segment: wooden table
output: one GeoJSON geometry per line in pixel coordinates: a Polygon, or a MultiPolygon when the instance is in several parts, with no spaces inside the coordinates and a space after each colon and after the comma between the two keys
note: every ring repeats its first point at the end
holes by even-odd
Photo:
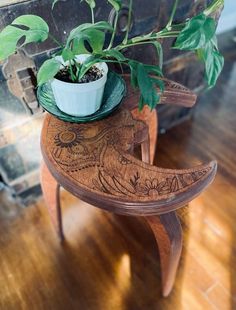
{"type": "MultiPolygon", "coordinates": [[[[124,106],[104,120],[83,124],[75,124],[64,122],[48,114],[45,118],[42,130],[41,141],[41,147],[44,161],[41,167],[41,183],[44,196],[53,223],[62,241],[64,237],[63,232],[59,193],[60,186],[84,201],[96,207],[118,214],[130,216],[142,216],[149,224],[155,236],[159,249],[161,262],[163,290],[163,296],[167,296],[172,289],[182,249],[182,233],[181,226],[176,214],[175,210],[185,205],[204,190],[213,181],[217,166],[215,161],[189,169],[178,170],[164,169],[151,165],[154,159],[157,134],[157,116],[155,110],[151,111],[146,107],[142,113],[137,112],[136,104],[137,100],[137,93],[129,90],[124,106]],[[142,160],[134,157],[133,153],[134,147],[141,145],[142,160]]],[[[190,91],[179,84],[165,80],[166,90],[162,97],[162,103],[168,102],[188,106],[194,105],[196,97],[190,91]]]]}

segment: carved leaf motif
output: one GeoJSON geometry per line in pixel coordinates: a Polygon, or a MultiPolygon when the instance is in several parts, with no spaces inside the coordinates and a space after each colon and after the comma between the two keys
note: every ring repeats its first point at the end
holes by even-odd
{"type": "Polygon", "coordinates": [[[134,174],[133,179],[131,176],[130,180],[130,184],[135,188],[137,187],[138,183],[138,181],[140,178],[138,171],[137,171],[135,175],[134,174]]]}
{"type": "Polygon", "coordinates": [[[179,190],[179,186],[178,181],[176,175],[172,180],[171,184],[170,189],[171,192],[175,192],[179,190]]]}
{"type": "Polygon", "coordinates": [[[114,184],[115,184],[117,189],[122,193],[126,195],[135,194],[135,191],[133,187],[127,182],[125,180],[114,176],[113,178],[114,184]]]}

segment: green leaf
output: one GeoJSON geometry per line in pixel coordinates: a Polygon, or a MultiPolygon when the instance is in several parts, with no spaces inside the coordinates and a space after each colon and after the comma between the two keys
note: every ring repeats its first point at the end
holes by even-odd
{"type": "Polygon", "coordinates": [[[210,41],[213,36],[214,36],[216,28],[216,24],[213,18],[205,16],[203,13],[192,18],[188,21],[187,20],[186,25],[183,29],[178,36],[176,41],[174,47],[183,50],[194,50],[203,47],[206,43],[210,41]]]}
{"type": "Polygon", "coordinates": [[[163,51],[161,43],[157,41],[153,41],[152,43],[155,47],[156,48],[159,61],[159,66],[161,70],[163,66],[163,51]]]}
{"type": "MultiPolygon", "coordinates": [[[[161,43],[156,40],[151,40],[146,42],[144,41],[143,42],[142,44],[152,44],[156,48],[159,61],[159,65],[161,69],[163,65],[163,51],[161,43]]],[[[134,38],[133,38],[128,42],[132,43],[130,44],[140,42],[140,40],[145,40],[143,39],[148,40],[152,37],[153,33],[151,32],[150,34],[142,36],[138,36],[134,38]]]]}
{"type": "Polygon", "coordinates": [[[5,27],[0,34],[0,60],[4,60],[5,59],[16,51],[17,43],[24,34],[24,31],[20,29],[9,25],[10,26],[5,27]]]}
{"type": "Polygon", "coordinates": [[[92,49],[93,54],[94,53],[97,53],[101,51],[102,51],[104,45],[105,37],[105,33],[99,30],[95,29],[87,29],[89,30],[85,30],[84,32],[86,35],[88,39],[87,40],[89,43],[92,49]]]}
{"type": "Polygon", "coordinates": [[[67,41],[66,45],[68,48],[73,40],[72,49],[75,54],[77,53],[80,54],[84,52],[87,53],[88,51],[84,44],[85,41],[89,41],[88,42],[91,47],[93,51],[91,52],[96,53],[102,51],[105,39],[105,34],[103,30],[113,31],[113,28],[108,22],[102,21],[94,24],[90,23],[86,23],[79,26],[75,28],[71,31],[67,41]]]}
{"type": "Polygon", "coordinates": [[[156,105],[159,101],[160,97],[157,92],[153,85],[152,81],[149,76],[147,70],[146,70],[144,65],[140,63],[138,63],[137,68],[137,75],[138,85],[140,89],[142,98],[141,102],[142,102],[143,105],[143,102],[147,104],[151,109],[155,108],[156,105]]]}
{"type": "Polygon", "coordinates": [[[92,55],[85,60],[82,64],[79,76],[79,79],[81,79],[84,75],[94,64],[102,62],[111,63],[115,62],[113,61],[115,60],[110,60],[104,59],[102,54],[94,54],[96,55],[92,55]]]}
{"type": "Polygon", "coordinates": [[[106,30],[110,32],[114,31],[113,30],[113,28],[110,23],[109,23],[105,21],[100,21],[93,24],[90,24],[89,28],[90,26],[90,28],[94,28],[98,30],[106,30]]]}
{"type": "Polygon", "coordinates": [[[95,64],[99,62],[103,62],[104,60],[99,59],[97,56],[93,55],[92,55],[86,59],[82,64],[79,75],[78,79],[80,80],[89,69],[95,64]]]}
{"type": "Polygon", "coordinates": [[[151,80],[155,86],[156,85],[158,88],[159,90],[160,88],[160,93],[163,93],[164,91],[165,85],[164,87],[164,82],[161,80],[157,78],[153,78],[152,76],[151,80]]]}
{"type": "Polygon", "coordinates": [[[206,74],[207,81],[210,88],[214,86],[215,86],[217,80],[223,68],[224,62],[224,57],[217,51],[213,51],[211,56],[208,56],[207,59],[205,66],[206,74]]]}
{"type": "Polygon", "coordinates": [[[83,44],[84,41],[89,39],[87,35],[86,34],[85,30],[83,31],[78,31],[74,33],[71,32],[67,40],[66,47],[69,48],[71,44],[71,43],[74,39],[77,43],[78,44],[83,44]]]}
{"type": "Polygon", "coordinates": [[[49,30],[47,23],[40,17],[35,15],[22,15],[14,20],[11,25],[4,28],[0,34],[0,59],[2,60],[6,58],[15,52],[17,48],[17,45],[20,39],[24,38],[23,46],[28,43],[35,42],[41,42],[47,39],[49,30]]]}
{"type": "Polygon", "coordinates": [[[160,77],[160,68],[157,66],[148,65],[140,63],[134,60],[129,60],[128,65],[130,66],[131,74],[131,83],[132,87],[137,88],[137,86],[140,90],[139,110],[141,110],[146,103],[151,109],[155,108],[156,104],[160,101],[160,95],[164,90],[164,82],[153,75],[153,73],[160,77]],[[152,74],[150,77],[149,74],[152,74]]]}
{"type": "Polygon", "coordinates": [[[39,86],[53,78],[59,71],[61,66],[61,63],[55,59],[54,58],[52,59],[46,60],[40,68],[38,72],[37,77],[38,86],[39,86]]]}
{"type": "Polygon", "coordinates": [[[142,95],[140,95],[139,99],[138,108],[140,112],[141,112],[145,104],[144,99],[142,95]]]}
{"type": "Polygon", "coordinates": [[[29,28],[24,32],[25,38],[26,36],[24,44],[26,44],[32,42],[41,42],[45,41],[48,37],[49,28],[47,24],[41,17],[34,15],[22,15],[14,20],[12,23],[13,26],[17,26],[21,27],[22,25],[25,29],[25,27],[29,28]]]}
{"type": "Polygon", "coordinates": [[[158,65],[148,65],[144,64],[144,66],[148,73],[153,73],[157,75],[158,76],[164,77],[163,76],[163,75],[162,71],[158,65]]]}
{"type": "Polygon", "coordinates": [[[75,54],[71,51],[72,50],[68,48],[64,48],[61,55],[62,55],[62,57],[65,62],[69,60],[72,60],[75,56],[75,54]]]}
{"type": "MultiPolygon", "coordinates": [[[[72,40],[76,39],[78,40],[82,40],[89,39],[87,34],[94,36],[90,39],[94,41],[101,40],[101,33],[100,35],[97,39],[96,36],[97,33],[95,33],[96,30],[100,30],[102,33],[102,30],[113,31],[113,28],[108,22],[102,21],[94,24],[90,23],[86,23],[79,26],[73,29],[70,33],[69,37],[68,37],[66,45],[69,46],[72,40]]],[[[90,43],[95,45],[98,43],[94,42],[95,43],[91,42],[90,43]]]]}
{"type": "Polygon", "coordinates": [[[114,58],[119,61],[122,62],[126,61],[127,59],[122,53],[117,50],[113,49],[105,51],[104,51],[100,54],[105,57],[110,57],[114,58]]]}
{"type": "Polygon", "coordinates": [[[71,30],[70,34],[67,41],[70,41],[78,35],[79,32],[80,34],[80,32],[93,26],[93,24],[89,23],[86,23],[82,24],[75,28],[71,30]]]}
{"type": "Polygon", "coordinates": [[[71,46],[72,51],[75,55],[84,54],[90,54],[90,52],[85,48],[84,41],[80,39],[75,38],[72,43],[71,46]]]}
{"type": "Polygon", "coordinates": [[[81,79],[84,75],[94,64],[102,62],[110,63],[117,62],[114,60],[109,59],[105,59],[103,51],[102,53],[92,55],[89,57],[83,62],[80,70],[79,79],[81,79]]]}
{"type": "Polygon", "coordinates": [[[101,22],[93,23],[85,23],[80,25],[72,30],[70,34],[71,37],[70,40],[74,38],[72,37],[78,35],[76,34],[84,30],[90,29],[105,30],[113,32],[113,28],[110,23],[109,23],[105,21],[99,21],[101,22]]]}
{"type": "Polygon", "coordinates": [[[131,73],[131,77],[130,75],[131,81],[131,85],[133,88],[137,88],[138,86],[137,71],[138,62],[130,60],[128,63],[130,67],[131,73]]]}
{"type": "Polygon", "coordinates": [[[223,57],[218,50],[217,43],[216,39],[214,37],[212,40],[208,42],[205,47],[202,48],[197,51],[197,55],[200,60],[204,62],[205,66],[205,75],[209,88],[213,87],[215,85],[218,78],[223,68],[224,63],[224,59],[223,57]]]}
{"type": "Polygon", "coordinates": [[[218,44],[216,35],[215,33],[211,40],[211,42],[217,51],[218,49],[218,44]]]}
{"type": "Polygon", "coordinates": [[[104,45],[105,37],[105,33],[99,30],[91,28],[89,28],[79,32],[78,32],[76,38],[75,36],[73,40],[72,49],[74,54],[89,53],[87,52],[91,53],[91,50],[88,50],[85,45],[85,41],[87,41],[92,49],[92,52],[95,53],[102,51],[104,45]]]}
{"type": "Polygon", "coordinates": [[[122,6],[121,0],[108,0],[108,1],[113,7],[117,12],[120,11],[120,10],[122,6]]]}

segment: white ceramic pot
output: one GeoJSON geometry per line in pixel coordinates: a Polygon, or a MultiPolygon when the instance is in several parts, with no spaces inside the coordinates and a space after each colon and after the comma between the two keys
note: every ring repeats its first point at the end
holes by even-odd
{"type": "MultiPolygon", "coordinates": [[[[74,83],[64,82],[54,78],[51,83],[52,88],[56,103],[59,109],[65,113],[74,116],[85,116],[90,115],[94,113],[100,108],[102,101],[105,84],[107,80],[108,67],[107,67],[106,63],[98,63],[94,65],[99,69],[102,70],[103,76],[99,79],[95,81],[87,83],[74,83]]],[[[90,55],[76,55],[76,60],[83,62],[90,55]]],[[[62,57],[57,57],[62,63],[63,63],[62,57]]]]}

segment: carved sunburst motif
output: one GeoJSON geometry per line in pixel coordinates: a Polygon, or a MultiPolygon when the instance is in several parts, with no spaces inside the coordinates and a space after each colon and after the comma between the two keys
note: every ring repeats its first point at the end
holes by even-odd
{"type": "Polygon", "coordinates": [[[83,137],[81,130],[78,129],[76,130],[72,128],[69,128],[65,130],[58,133],[54,138],[56,146],[64,148],[70,148],[77,145],[78,144],[82,141],[83,137]]]}

